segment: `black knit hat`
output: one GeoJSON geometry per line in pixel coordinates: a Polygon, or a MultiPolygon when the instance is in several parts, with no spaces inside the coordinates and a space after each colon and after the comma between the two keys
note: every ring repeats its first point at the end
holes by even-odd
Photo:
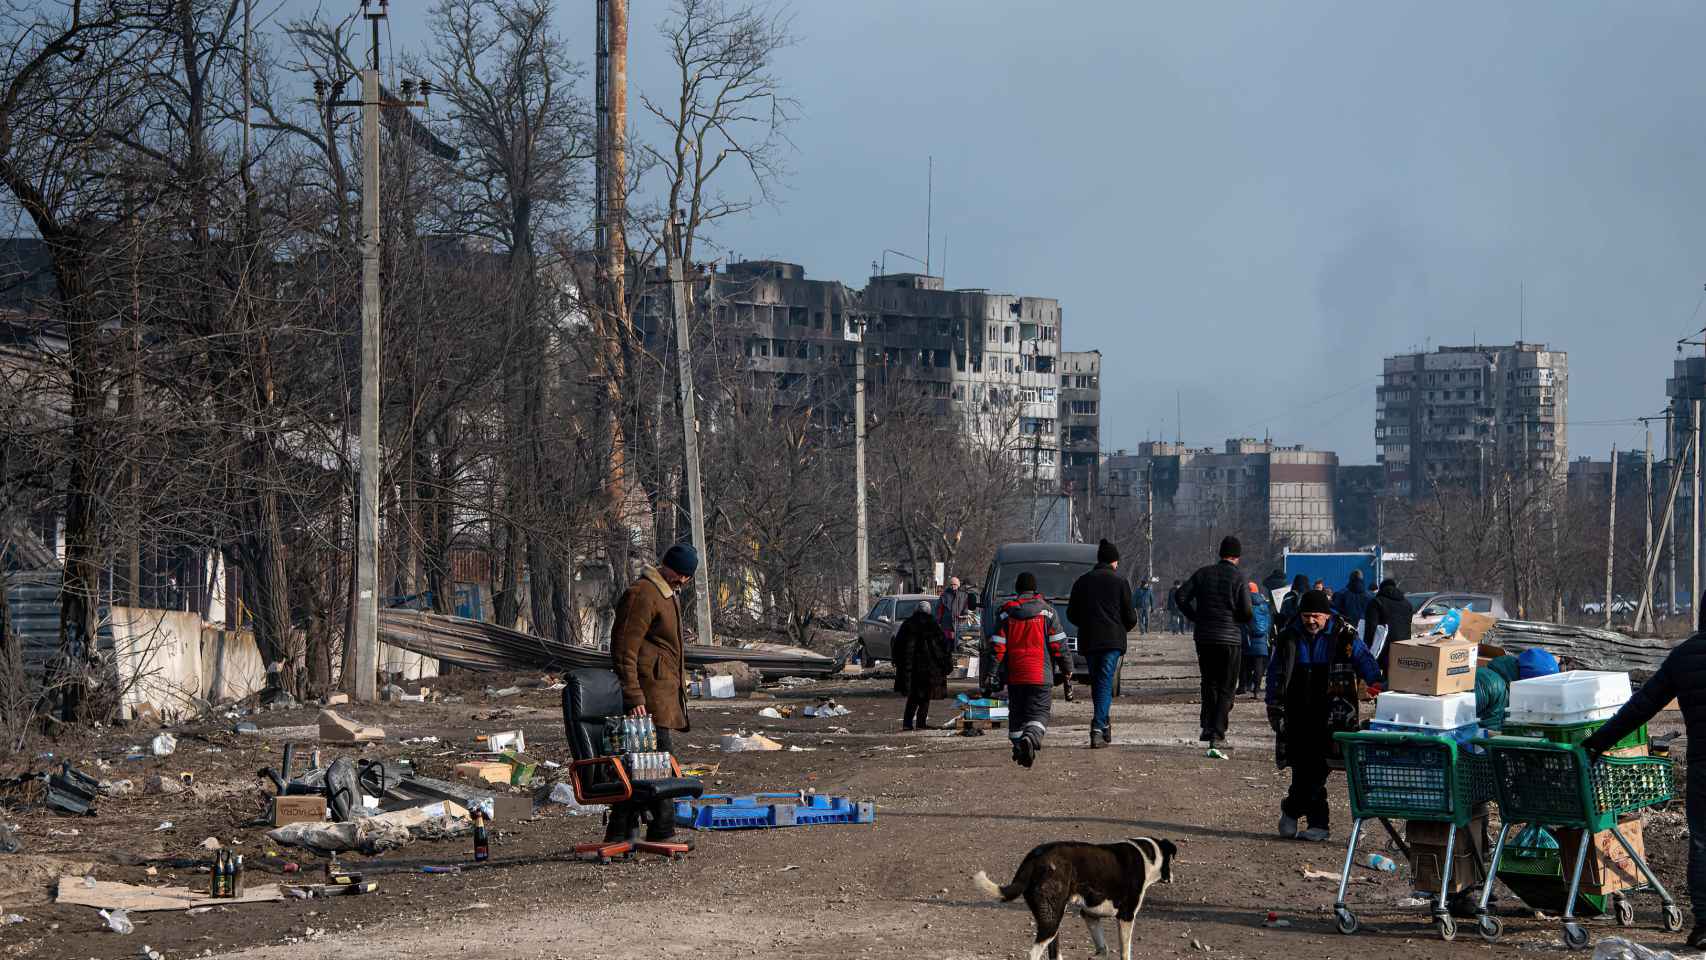
{"type": "Polygon", "coordinates": [[[1097,558],[1098,563],[1110,564],[1120,561],[1120,555],[1116,546],[1104,537],[1098,545],[1097,558]]]}
{"type": "Polygon", "coordinates": [[[1311,590],[1303,594],[1299,609],[1299,614],[1332,614],[1331,602],[1324,591],[1311,590]]]}
{"type": "Polygon", "coordinates": [[[1221,543],[1218,555],[1222,558],[1241,558],[1242,549],[1240,540],[1234,536],[1226,536],[1221,543]]]}
{"type": "Polygon", "coordinates": [[[677,543],[669,548],[661,559],[661,565],[666,567],[685,577],[693,577],[699,565],[698,553],[691,544],[683,543],[677,543]]]}
{"type": "Polygon", "coordinates": [[[1016,592],[1021,594],[1028,593],[1034,593],[1037,589],[1037,581],[1034,573],[1028,571],[1019,573],[1016,579],[1015,585],[1016,592]]]}

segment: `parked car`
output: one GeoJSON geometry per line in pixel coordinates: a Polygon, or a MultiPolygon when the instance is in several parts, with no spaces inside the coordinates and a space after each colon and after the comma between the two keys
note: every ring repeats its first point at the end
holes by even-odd
{"type": "Polygon", "coordinates": [[[1419,611],[1432,598],[1437,595],[1437,591],[1428,591],[1424,592],[1414,592],[1406,594],[1406,598],[1411,605],[1413,610],[1419,611]]]}
{"type": "Polygon", "coordinates": [[[868,664],[875,660],[893,660],[893,640],[901,622],[911,615],[919,602],[935,603],[938,597],[931,594],[901,594],[885,596],[876,601],[871,610],[859,621],[858,632],[862,647],[861,662],[868,664]]]}
{"type": "Polygon", "coordinates": [[[1438,624],[1451,609],[1490,615],[1497,619],[1505,619],[1508,615],[1499,596],[1479,593],[1449,592],[1436,592],[1425,603],[1417,607],[1412,623],[1412,633],[1422,633],[1438,624]]]}
{"type": "MultiPolygon", "coordinates": [[[[1611,611],[1614,616],[1629,616],[1635,613],[1638,605],[1635,601],[1625,597],[1614,597],[1611,606],[1611,611]]],[[[1586,601],[1581,605],[1580,612],[1585,615],[1602,616],[1605,610],[1605,604],[1603,600],[1586,601]]]]}
{"type": "MultiPolygon", "coordinates": [[[[1067,635],[1066,645],[1074,679],[1087,683],[1089,678],[1087,661],[1077,653],[1077,627],[1065,615],[1072,587],[1077,578],[1093,569],[1096,563],[1097,545],[1076,543],[1022,543],[1001,545],[989,568],[982,593],[982,631],[984,636],[979,676],[988,676],[993,666],[993,651],[988,639],[995,627],[999,608],[1015,596],[1015,582],[1021,572],[1030,572],[1037,578],[1039,592],[1055,607],[1067,635]]],[[[1122,683],[1116,678],[1113,692],[1118,695],[1122,683]]]]}

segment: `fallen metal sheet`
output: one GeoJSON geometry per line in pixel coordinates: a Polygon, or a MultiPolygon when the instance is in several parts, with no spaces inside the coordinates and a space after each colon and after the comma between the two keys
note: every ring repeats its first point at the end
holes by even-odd
{"type": "MultiPolygon", "coordinates": [[[[385,643],[467,669],[489,671],[528,669],[559,671],[587,668],[610,668],[612,661],[607,651],[566,644],[480,621],[402,609],[387,609],[380,612],[379,637],[385,643]]],[[[702,667],[716,662],[745,661],[767,678],[787,676],[828,676],[837,669],[836,661],[822,655],[688,644],[685,650],[688,667],[702,667]]]]}
{"type": "Polygon", "coordinates": [[[1649,675],[1658,668],[1673,646],[1669,641],[1653,638],[1632,638],[1617,632],[1595,628],[1536,621],[1500,620],[1483,637],[1483,642],[1501,646],[1512,652],[1531,647],[1540,647],[1557,656],[1569,658],[1585,669],[1621,671],[1649,675]]]}

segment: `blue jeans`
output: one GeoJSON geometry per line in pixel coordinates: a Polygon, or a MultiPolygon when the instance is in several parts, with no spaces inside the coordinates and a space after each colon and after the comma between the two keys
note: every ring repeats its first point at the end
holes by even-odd
{"type": "Polygon", "coordinates": [[[1112,695],[1122,656],[1121,651],[1103,651],[1087,654],[1091,676],[1093,711],[1092,729],[1106,731],[1109,727],[1112,695]]]}

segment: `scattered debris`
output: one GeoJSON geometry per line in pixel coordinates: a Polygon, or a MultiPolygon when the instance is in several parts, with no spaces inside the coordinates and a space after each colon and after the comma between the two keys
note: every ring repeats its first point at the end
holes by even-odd
{"type": "Polygon", "coordinates": [[[782,744],[761,734],[754,734],[748,735],[743,732],[736,734],[724,734],[721,739],[721,749],[726,752],[755,752],[778,751],[784,749],[782,744]]]}
{"type": "Polygon", "coordinates": [[[779,720],[784,718],[784,714],[774,707],[766,707],[758,711],[758,716],[769,719],[777,719],[779,720]]]}
{"type": "Polygon", "coordinates": [[[122,935],[127,935],[134,932],[134,926],[130,920],[125,909],[115,909],[110,912],[103,908],[99,914],[112,932],[122,935]]]}
{"type": "Polygon", "coordinates": [[[341,743],[360,743],[385,740],[384,730],[380,727],[361,724],[343,717],[331,709],[323,709],[318,716],[320,740],[341,743]]]}
{"type": "Polygon", "coordinates": [[[458,779],[498,784],[510,784],[515,769],[509,763],[498,761],[470,761],[456,764],[452,771],[458,779]]]}
{"type": "Polygon", "coordinates": [[[216,851],[222,849],[223,845],[217,838],[210,836],[201,842],[200,847],[205,850],[212,851],[216,851]]]}
{"type": "Polygon", "coordinates": [[[302,847],[325,853],[333,853],[354,850],[368,854],[375,854],[407,844],[412,839],[409,827],[380,815],[341,823],[316,823],[307,821],[288,824],[269,831],[266,836],[275,843],[285,846],[302,847]]]}
{"type": "MultiPolygon", "coordinates": [[[[22,844],[17,838],[12,828],[4,823],[0,823],[0,853],[16,853],[22,849],[22,844]]],[[[50,835],[59,833],[57,831],[52,831],[50,835]]],[[[70,834],[75,835],[77,831],[73,830],[70,834]]]]}
{"type": "Polygon", "coordinates": [[[172,734],[163,732],[157,735],[150,743],[150,752],[157,758],[163,758],[171,755],[175,752],[177,744],[176,738],[172,734]]]}
{"type": "Polygon", "coordinates": [[[259,727],[253,722],[244,721],[237,724],[233,727],[233,732],[242,735],[257,735],[261,732],[259,727]]]}
{"type": "Polygon", "coordinates": [[[351,701],[347,693],[338,693],[327,694],[323,702],[323,706],[328,707],[346,704],[351,701]]]}
{"type": "Polygon", "coordinates": [[[0,916],[0,926],[16,924],[26,922],[26,918],[18,914],[13,913],[0,916]]]}
{"type": "Polygon", "coordinates": [[[99,782],[77,770],[67,762],[61,764],[61,771],[48,777],[45,801],[48,807],[59,812],[81,816],[95,814],[93,803],[99,791],[99,782]]]}
{"type": "Polygon", "coordinates": [[[141,947],[140,956],[147,960],[164,960],[164,955],[159,951],[146,944],[141,947]]]}
{"type": "Polygon", "coordinates": [[[829,700],[815,706],[807,706],[802,713],[808,717],[838,717],[852,714],[852,710],[838,704],[833,700],[829,700]]]}
{"type": "Polygon", "coordinates": [[[99,782],[98,789],[101,794],[110,798],[121,798],[130,796],[134,790],[133,782],[128,779],[116,780],[103,780],[99,782]]]}
{"type": "Polygon", "coordinates": [[[476,736],[476,742],[482,744],[485,751],[493,753],[503,753],[507,751],[513,751],[518,754],[526,752],[526,744],[524,732],[518,729],[476,736]]]}
{"type": "Polygon", "coordinates": [[[1306,879],[1338,881],[1340,878],[1339,874],[1316,870],[1309,864],[1304,864],[1300,870],[1302,877],[1306,879]]]}
{"type": "Polygon", "coordinates": [[[521,689],[515,686],[511,686],[498,690],[492,691],[488,691],[490,695],[501,697],[515,696],[521,693],[521,689]]]}
{"type": "Polygon", "coordinates": [[[278,901],[285,898],[278,885],[248,885],[241,896],[216,898],[210,896],[206,890],[197,891],[187,887],[147,886],[111,881],[98,881],[91,887],[79,877],[60,877],[56,897],[58,903],[100,908],[115,932],[130,933],[131,929],[127,914],[133,912],[176,911],[202,906],[278,901]],[[113,926],[113,917],[122,918],[127,929],[120,930],[113,926]]]}
{"type": "Polygon", "coordinates": [[[155,828],[155,832],[161,832],[170,830],[174,828],[174,823],[168,819],[167,821],[163,821],[155,828]]]}

